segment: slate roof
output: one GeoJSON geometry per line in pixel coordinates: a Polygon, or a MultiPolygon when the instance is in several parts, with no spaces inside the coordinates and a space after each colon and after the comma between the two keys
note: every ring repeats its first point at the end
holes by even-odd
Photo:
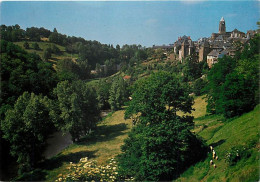
{"type": "Polygon", "coordinates": [[[218,56],[220,52],[221,51],[213,50],[207,55],[210,56],[218,57],[218,56]]]}

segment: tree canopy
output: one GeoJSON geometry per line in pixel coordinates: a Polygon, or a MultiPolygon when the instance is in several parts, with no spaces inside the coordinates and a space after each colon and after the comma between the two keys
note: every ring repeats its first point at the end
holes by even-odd
{"type": "Polygon", "coordinates": [[[187,85],[183,84],[177,76],[164,72],[158,72],[145,79],[139,80],[135,83],[133,89],[132,100],[124,115],[127,117],[137,117],[137,124],[133,128],[121,149],[123,153],[119,157],[119,165],[122,174],[132,176],[137,180],[159,181],[160,180],[171,180],[178,176],[182,171],[192,164],[199,160],[207,154],[203,142],[196,138],[194,134],[189,131],[193,125],[193,118],[188,116],[178,116],[176,111],[181,111],[185,113],[190,113],[192,109],[193,99],[189,95],[187,85]]]}
{"type": "Polygon", "coordinates": [[[82,81],[74,81],[71,83],[68,81],[63,81],[57,84],[57,88],[54,90],[58,100],[56,114],[58,119],[56,121],[56,126],[64,132],[68,132],[71,134],[73,141],[77,140],[82,136],[88,134],[89,130],[95,128],[97,122],[100,116],[98,115],[100,114],[98,104],[97,98],[96,94],[92,88],[88,88],[86,84],[82,81]]]}
{"type": "Polygon", "coordinates": [[[226,56],[219,60],[208,73],[208,83],[206,87],[207,93],[207,101],[208,103],[207,108],[208,112],[220,114],[224,114],[225,117],[232,117],[240,115],[253,109],[259,101],[258,100],[259,90],[258,86],[259,74],[259,40],[258,42],[259,36],[258,34],[254,39],[252,39],[244,46],[243,50],[236,52],[236,56],[232,58],[233,57],[226,56]]]}
{"type": "Polygon", "coordinates": [[[46,97],[36,95],[32,93],[24,92],[17,100],[14,106],[14,108],[7,111],[5,119],[1,123],[1,128],[3,132],[3,138],[10,142],[11,147],[10,151],[13,156],[17,157],[17,161],[19,165],[20,172],[27,171],[31,170],[38,161],[42,158],[42,154],[45,146],[45,142],[48,135],[50,134],[52,126],[52,119],[50,116],[50,100],[46,97]]]}

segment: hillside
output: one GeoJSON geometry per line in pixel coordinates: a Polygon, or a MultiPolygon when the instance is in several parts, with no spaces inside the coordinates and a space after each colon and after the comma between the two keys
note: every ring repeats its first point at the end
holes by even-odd
{"type": "Polygon", "coordinates": [[[218,161],[213,160],[217,167],[215,170],[210,164],[212,157],[211,153],[209,153],[207,158],[204,161],[200,162],[186,170],[177,181],[257,181],[259,178],[258,168],[259,164],[259,154],[258,156],[259,146],[258,140],[259,134],[260,106],[258,105],[254,110],[239,117],[230,120],[224,121],[222,117],[214,115],[202,117],[195,120],[195,126],[196,124],[195,132],[200,136],[205,139],[207,144],[213,146],[219,158],[218,161]],[[231,151],[232,147],[237,147],[241,156],[241,160],[238,160],[234,165],[230,166],[228,164],[225,160],[227,153],[231,151]]]}
{"type": "MultiPolygon", "coordinates": [[[[204,96],[195,97],[195,102],[194,106],[195,110],[193,114],[195,118],[195,127],[194,131],[205,140],[208,145],[212,145],[219,157],[218,161],[214,160],[217,166],[216,170],[208,163],[212,158],[211,153],[209,153],[207,158],[186,170],[176,181],[253,181],[258,179],[258,165],[259,155],[258,157],[259,144],[257,144],[258,138],[258,131],[260,106],[258,106],[252,111],[234,119],[224,121],[222,117],[217,115],[206,115],[206,106],[204,96]],[[225,156],[232,147],[240,145],[245,146],[249,154],[248,158],[242,159],[232,166],[229,166],[225,161],[225,156]]],[[[131,120],[124,120],[124,110],[120,110],[113,113],[110,113],[104,120],[99,123],[95,133],[91,136],[85,138],[80,142],[71,145],[54,157],[42,163],[40,168],[36,169],[31,175],[25,176],[18,180],[39,180],[54,181],[60,173],[65,175],[70,162],[76,163],[82,158],[87,156],[92,160],[96,160],[100,164],[105,164],[108,159],[115,156],[121,152],[120,147],[126,137],[132,126],[131,120]]]]}
{"type": "MultiPolygon", "coordinates": [[[[29,46],[30,48],[25,50],[30,53],[35,53],[39,55],[43,60],[43,56],[44,50],[45,50],[49,47],[50,47],[54,45],[59,48],[59,50],[62,52],[59,54],[52,54],[51,59],[48,60],[51,62],[56,63],[56,61],[67,58],[78,58],[78,54],[69,54],[69,53],[65,51],[65,47],[57,44],[45,41],[46,42],[42,42],[28,41],[29,46]],[[34,43],[36,43],[38,44],[40,49],[38,50],[36,50],[32,48],[34,43]]],[[[21,41],[19,42],[15,42],[13,43],[23,48],[24,42],[25,41],[21,41]]]]}

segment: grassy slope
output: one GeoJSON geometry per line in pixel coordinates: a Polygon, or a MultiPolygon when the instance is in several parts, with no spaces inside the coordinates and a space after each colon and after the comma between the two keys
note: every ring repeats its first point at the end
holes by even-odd
{"type": "Polygon", "coordinates": [[[210,116],[206,116],[195,119],[195,124],[196,126],[194,131],[199,135],[206,140],[207,144],[214,146],[216,152],[219,157],[219,161],[213,160],[217,166],[217,168],[210,167],[209,162],[212,158],[211,154],[209,154],[207,159],[191,167],[181,175],[181,177],[176,181],[257,181],[259,178],[258,170],[259,168],[259,157],[258,153],[259,149],[259,144],[258,142],[259,136],[260,106],[257,106],[254,110],[239,117],[228,121],[223,121],[222,117],[214,115],[210,116]],[[233,166],[228,166],[225,160],[225,156],[228,151],[233,147],[238,145],[248,146],[251,157],[241,160],[233,166]]]}
{"type": "Polygon", "coordinates": [[[80,158],[88,156],[91,159],[96,160],[98,164],[105,163],[108,159],[117,155],[120,153],[120,147],[123,143],[124,140],[127,136],[127,134],[130,130],[132,126],[131,120],[124,120],[124,110],[120,110],[110,115],[103,121],[99,124],[94,136],[86,138],[81,142],[73,144],[56,156],[51,159],[46,161],[43,167],[45,169],[44,172],[46,175],[46,181],[54,181],[60,173],[66,173],[66,168],[69,164],[69,162],[73,162],[77,163],[80,159],[80,158]]]}
{"type": "MultiPolygon", "coordinates": [[[[34,52],[39,55],[40,55],[41,58],[43,58],[43,54],[44,50],[51,46],[51,45],[55,45],[59,48],[62,53],[63,54],[58,55],[54,54],[52,54],[52,58],[48,61],[55,62],[57,62],[55,61],[60,60],[66,58],[76,58],[79,56],[76,54],[70,54],[66,52],[65,51],[65,47],[52,43],[48,42],[37,42],[38,46],[39,44],[40,50],[36,50],[32,49],[32,44],[36,42],[30,41],[28,41],[30,49],[26,49],[26,51],[30,53],[34,53],[34,52]]],[[[23,48],[24,41],[20,42],[15,42],[16,45],[18,45],[23,48]]]]}

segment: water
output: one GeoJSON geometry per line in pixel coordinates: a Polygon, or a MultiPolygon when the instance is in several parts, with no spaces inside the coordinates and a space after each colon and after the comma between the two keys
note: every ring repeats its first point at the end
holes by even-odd
{"type": "Polygon", "coordinates": [[[59,153],[68,146],[73,143],[71,137],[72,136],[68,133],[67,133],[64,135],[63,136],[61,131],[59,131],[54,133],[47,139],[47,147],[43,154],[44,157],[48,159],[58,154],[59,153]]]}
{"type": "MultiPolygon", "coordinates": [[[[47,139],[47,147],[43,154],[44,157],[48,159],[56,155],[71,144],[73,143],[71,137],[70,133],[69,132],[64,135],[63,136],[61,131],[59,131],[54,133],[47,139]]],[[[101,117],[106,117],[111,110],[102,110],[101,113],[101,117]]]]}

